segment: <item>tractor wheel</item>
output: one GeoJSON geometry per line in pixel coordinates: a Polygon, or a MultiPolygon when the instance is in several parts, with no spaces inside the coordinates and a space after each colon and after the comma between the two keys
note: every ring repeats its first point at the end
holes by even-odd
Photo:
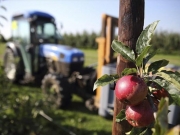
{"type": "Polygon", "coordinates": [[[66,78],[61,78],[56,75],[52,74],[49,74],[45,75],[42,81],[42,85],[41,87],[46,97],[45,96],[47,103],[56,108],[64,108],[68,107],[69,103],[70,105],[71,99],[72,97],[70,92],[69,92],[70,90],[68,88],[69,84],[68,83],[65,79],[66,78]]]}
{"type": "Polygon", "coordinates": [[[24,65],[19,65],[22,64],[18,61],[17,57],[14,56],[14,54],[10,48],[7,48],[5,53],[4,56],[3,64],[4,66],[4,70],[5,74],[8,79],[9,80],[13,82],[17,82],[21,79],[23,78],[23,72],[22,74],[23,68],[22,70],[23,66],[24,65]]]}

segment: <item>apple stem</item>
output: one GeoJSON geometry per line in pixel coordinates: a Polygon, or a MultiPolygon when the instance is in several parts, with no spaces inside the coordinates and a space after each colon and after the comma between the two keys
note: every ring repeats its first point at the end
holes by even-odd
{"type": "Polygon", "coordinates": [[[150,104],[153,109],[154,112],[158,111],[157,110],[157,108],[156,108],[152,99],[149,93],[149,91],[147,97],[147,98],[150,104]]]}
{"type": "Polygon", "coordinates": [[[140,67],[141,78],[145,77],[144,76],[143,73],[143,69],[144,68],[140,67]]]}
{"type": "Polygon", "coordinates": [[[137,70],[140,77],[142,78],[141,70],[140,67],[139,67],[136,65],[137,70]]]}

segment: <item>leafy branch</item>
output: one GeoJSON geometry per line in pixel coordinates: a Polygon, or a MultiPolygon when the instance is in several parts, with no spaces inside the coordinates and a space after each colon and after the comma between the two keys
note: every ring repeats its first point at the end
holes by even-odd
{"type": "MultiPolygon", "coordinates": [[[[178,129],[176,127],[168,132],[168,123],[167,119],[168,109],[169,104],[173,104],[180,105],[180,73],[176,71],[165,71],[167,65],[170,62],[164,59],[153,62],[150,63],[151,58],[156,55],[157,51],[151,52],[152,45],[150,43],[156,27],[159,21],[156,21],[146,27],[141,33],[136,43],[136,49],[135,51],[130,48],[123,43],[119,41],[115,40],[113,41],[111,46],[114,51],[118,53],[128,61],[134,64],[137,68],[126,68],[121,72],[121,76],[116,75],[104,75],[97,80],[94,85],[94,90],[99,86],[104,86],[110,83],[115,82],[122,77],[128,75],[133,74],[144,79],[148,87],[149,91],[146,97],[153,108],[155,113],[155,122],[153,125],[154,127],[151,131],[152,125],[148,127],[142,128],[137,128],[133,127],[131,131],[125,134],[132,135],[147,135],[152,134],[152,130],[154,135],[162,135],[166,134],[168,135],[172,135],[172,133],[178,129]],[[153,95],[153,91],[158,91],[162,92],[163,89],[168,94],[164,96],[160,95],[160,98],[153,95]]],[[[126,119],[125,110],[121,110],[116,118],[116,122],[121,122],[126,119]]]]}

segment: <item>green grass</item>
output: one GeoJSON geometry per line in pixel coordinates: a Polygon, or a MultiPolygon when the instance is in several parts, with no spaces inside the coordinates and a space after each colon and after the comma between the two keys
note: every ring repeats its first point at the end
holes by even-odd
{"type": "Polygon", "coordinates": [[[85,54],[85,66],[88,66],[93,64],[97,64],[97,59],[98,57],[97,50],[87,49],[81,49],[85,54]]]}
{"type": "Polygon", "coordinates": [[[59,118],[59,121],[61,125],[70,130],[78,135],[107,135],[111,134],[112,122],[112,121],[110,118],[109,120],[101,117],[97,115],[97,113],[90,111],[84,107],[84,103],[82,99],[75,95],[74,94],[71,106],[66,110],[56,110],[55,113],[57,117],[55,118],[59,118]]]}
{"type": "Polygon", "coordinates": [[[152,61],[160,60],[161,59],[165,59],[169,61],[169,63],[175,65],[180,66],[180,54],[178,55],[169,55],[160,54],[156,55],[153,59],[152,57],[152,61]]]}
{"type": "Polygon", "coordinates": [[[1,62],[4,54],[5,47],[6,47],[4,43],[0,43],[0,60],[1,62]]]}

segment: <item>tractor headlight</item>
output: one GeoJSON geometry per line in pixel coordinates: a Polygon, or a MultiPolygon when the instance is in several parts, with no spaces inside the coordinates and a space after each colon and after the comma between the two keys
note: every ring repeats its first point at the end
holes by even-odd
{"type": "Polygon", "coordinates": [[[84,61],[84,57],[80,57],[80,61],[84,61]]]}

